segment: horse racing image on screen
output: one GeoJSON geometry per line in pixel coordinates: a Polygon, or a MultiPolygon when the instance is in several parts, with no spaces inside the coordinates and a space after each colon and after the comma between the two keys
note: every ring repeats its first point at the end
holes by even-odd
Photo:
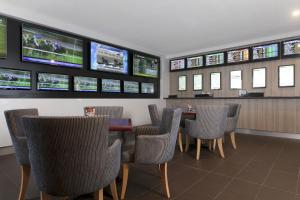
{"type": "Polygon", "coordinates": [[[128,72],[128,51],[126,50],[94,42],[91,42],[90,51],[90,55],[91,69],[94,70],[104,71],[118,73],[127,74],[128,72]]]}
{"type": "Polygon", "coordinates": [[[157,58],[153,58],[137,54],[134,54],[133,57],[133,75],[140,76],[155,78],[159,77],[158,76],[158,74],[159,62],[157,58]]]}
{"type": "Polygon", "coordinates": [[[153,94],[154,92],[154,84],[152,83],[142,83],[141,88],[142,93],[145,94],[153,94]]]}
{"type": "Polygon", "coordinates": [[[22,32],[22,60],[25,61],[34,62],[53,65],[60,66],[78,68],[82,68],[83,64],[83,50],[82,46],[83,44],[82,40],[81,40],[63,35],[48,31],[32,27],[28,25],[23,25],[22,32]]]}
{"type": "Polygon", "coordinates": [[[296,40],[288,41],[285,41],[283,45],[284,47],[284,54],[285,56],[292,55],[296,55],[298,54],[299,56],[300,52],[300,39],[296,40]]]}
{"type": "Polygon", "coordinates": [[[7,22],[6,18],[0,16],[0,58],[5,58],[7,54],[7,22]]]}
{"type": "Polygon", "coordinates": [[[38,78],[37,89],[39,90],[43,90],[64,91],[68,91],[69,89],[69,76],[67,75],[56,74],[42,73],[38,73],[38,78]]]}
{"type": "Polygon", "coordinates": [[[117,93],[121,92],[121,89],[120,80],[108,79],[102,79],[102,92],[113,92],[117,93]]]}
{"type": "Polygon", "coordinates": [[[97,92],[97,78],[87,77],[75,76],[74,79],[74,91],[89,92],[97,92]]]}
{"type": "Polygon", "coordinates": [[[31,73],[28,71],[18,70],[4,69],[0,68],[0,89],[31,89],[31,73]]]}
{"type": "Polygon", "coordinates": [[[131,81],[124,81],[124,92],[127,93],[139,93],[139,82],[131,81]]]}

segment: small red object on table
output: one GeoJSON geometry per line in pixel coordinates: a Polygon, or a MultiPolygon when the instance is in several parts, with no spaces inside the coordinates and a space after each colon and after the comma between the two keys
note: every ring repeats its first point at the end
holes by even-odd
{"type": "Polygon", "coordinates": [[[125,118],[115,119],[111,118],[110,120],[109,118],[109,131],[118,131],[123,132],[128,131],[132,131],[133,127],[132,128],[132,123],[130,118],[125,118]]]}

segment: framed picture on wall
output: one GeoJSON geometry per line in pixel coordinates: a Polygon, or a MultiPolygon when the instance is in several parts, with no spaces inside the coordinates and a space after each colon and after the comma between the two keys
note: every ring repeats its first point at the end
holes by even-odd
{"type": "Polygon", "coordinates": [[[210,75],[210,89],[213,90],[220,90],[221,88],[221,72],[212,72],[210,75]]]}
{"type": "Polygon", "coordinates": [[[279,66],[278,69],[278,83],[279,87],[294,87],[295,85],[295,66],[293,65],[285,65],[283,66],[279,66]]]}
{"type": "Polygon", "coordinates": [[[193,90],[195,91],[199,90],[203,90],[203,74],[194,74],[193,77],[193,90]]]}
{"type": "Polygon", "coordinates": [[[182,75],[178,77],[178,91],[186,91],[187,89],[187,76],[186,75],[182,75]]]}
{"type": "Polygon", "coordinates": [[[230,89],[242,89],[242,71],[240,70],[232,70],[234,71],[230,71],[230,89]]]}
{"type": "Polygon", "coordinates": [[[266,68],[264,67],[260,68],[253,68],[252,71],[252,88],[265,88],[266,86],[266,68]]]}

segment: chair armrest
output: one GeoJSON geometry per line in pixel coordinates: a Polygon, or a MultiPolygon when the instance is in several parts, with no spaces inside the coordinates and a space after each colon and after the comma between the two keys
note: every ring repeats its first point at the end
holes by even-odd
{"type": "Polygon", "coordinates": [[[134,134],[138,136],[139,135],[159,135],[160,133],[160,127],[158,126],[146,125],[142,125],[144,126],[138,126],[134,127],[134,134]]]}
{"type": "Polygon", "coordinates": [[[167,149],[169,145],[170,135],[168,132],[167,134],[155,135],[140,135],[136,137],[136,146],[135,161],[136,163],[149,164],[160,164],[169,161],[168,159],[170,159],[169,157],[166,153],[168,149],[167,149]]]}
{"type": "Polygon", "coordinates": [[[121,161],[121,142],[118,138],[108,149],[106,162],[105,171],[103,179],[103,187],[104,187],[110,184],[117,176],[119,172],[121,161]]]}

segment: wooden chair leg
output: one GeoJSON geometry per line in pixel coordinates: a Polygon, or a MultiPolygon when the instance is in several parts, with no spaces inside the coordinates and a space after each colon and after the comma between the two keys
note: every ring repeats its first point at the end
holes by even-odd
{"type": "Polygon", "coordinates": [[[115,180],[110,184],[110,188],[113,198],[113,200],[118,200],[118,194],[116,185],[116,181],[115,180]]]}
{"type": "Polygon", "coordinates": [[[165,163],[160,165],[161,169],[160,167],[161,173],[161,177],[163,190],[165,197],[170,198],[170,193],[168,179],[167,164],[168,163],[165,163]]]}
{"type": "Polygon", "coordinates": [[[235,136],[235,132],[231,132],[230,135],[232,145],[234,149],[237,149],[236,145],[235,136]]]}
{"type": "Polygon", "coordinates": [[[123,164],[123,174],[122,183],[121,198],[122,200],[126,198],[125,197],[127,186],[128,179],[129,169],[129,165],[127,164],[123,164]]]}
{"type": "Polygon", "coordinates": [[[213,151],[215,151],[216,147],[216,139],[214,139],[213,142],[213,151]]]}
{"type": "Polygon", "coordinates": [[[40,199],[43,200],[50,200],[49,196],[44,192],[40,192],[40,199]]]}
{"type": "Polygon", "coordinates": [[[197,139],[197,147],[196,160],[199,160],[200,158],[201,142],[201,139],[197,139]]]}
{"type": "Polygon", "coordinates": [[[224,157],[223,144],[223,140],[224,139],[221,138],[217,139],[218,146],[221,157],[224,158],[225,156],[224,157]]]}
{"type": "Polygon", "coordinates": [[[30,177],[30,171],[31,169],[29,165],[21,165],[21,182],[19,194],[18,200],[24,200],[30,177]]]}
{"type": "Polygon", "coordinates": [[[188,152],[189,149],[190,137],[187,132],[186,134],[186,141],[185,152],[188,152]]]}
{"type": "Polygon", "coordinates": [[[178,143],[180,151],[181,152],[183,152],[183,148],[182,139],[182,134],[181,129],[178,134],[178,143]]]}
{"type": "Polygon", "coordinates": [[[103,189],[101,189],[95,192],[94,193],[94,200],[104,200],[103,189]]]}
{"type": "Polygon", "coordinates": [[[208,147],[209,151],[212,151],[212,147],[213,143],[212,145],[212,140],[209,140],[208,143],[208,147]]]}

